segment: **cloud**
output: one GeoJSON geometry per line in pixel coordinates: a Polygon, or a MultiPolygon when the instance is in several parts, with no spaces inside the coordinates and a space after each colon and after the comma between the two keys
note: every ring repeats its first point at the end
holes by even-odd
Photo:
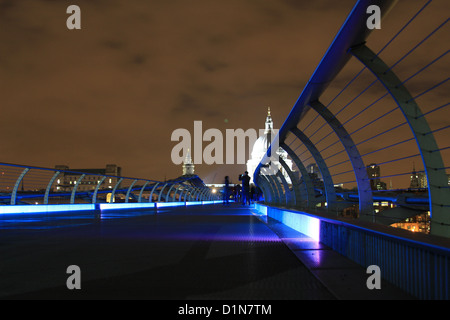
{"type": "Polygon", "coordinates": [[[199,59],[199,64],[201,68],[208,72],[215,72],[220,70],[221,69],[228,67],[228,64],[224,62],[210,58],[199,59]]]}

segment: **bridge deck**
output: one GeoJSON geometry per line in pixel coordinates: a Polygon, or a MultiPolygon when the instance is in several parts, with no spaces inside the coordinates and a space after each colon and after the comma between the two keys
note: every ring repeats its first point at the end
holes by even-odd
{"type": "Polygon", "coordinates": [[[227,207],[216,206],[177,207],[158,209],[157,215],[147,211],[125,211],[103,214],[101,220],[96,222],[83,215],[68,217],[53,215],[51,219],[31,221],[20,223],[3,218],[0,236],[0,299],[226,299],[322,299],[409,298],[401,292],[384,283],[381,290],[368,290],[365,282],[368,276],[363,269],[305,236],[272,220],[268,221],[255,215],[251,209],[235,205],[227,207]],[[81,270],[81,290],[68,290],[66,286],[67,275],[66,270],[69,265],[78,265],[81,270]],[[75,223],[79,226],[65,227],[75,223]]]}

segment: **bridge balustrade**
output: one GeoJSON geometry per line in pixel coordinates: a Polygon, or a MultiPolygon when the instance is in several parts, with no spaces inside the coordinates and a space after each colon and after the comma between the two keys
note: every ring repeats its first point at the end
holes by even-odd
{"type": "Polygon", "coordinates": [[[196,176],[188,176],[166,181],[158,181],[145,179],[89,173],[4,163],[0,163],[0,213],[15,212],[26,212],[43,210],[43,206],[51,207],[55,210],[66,210],[56,205],[70,205],[74,208],[93,208],[101,204],[110,204],[111,208],[115,204],[127,204],[130,208],[133,204],[158,203],[179,202],[183,203],[195,201],[211,201],[218,200],[216,195],[196,176]]]}

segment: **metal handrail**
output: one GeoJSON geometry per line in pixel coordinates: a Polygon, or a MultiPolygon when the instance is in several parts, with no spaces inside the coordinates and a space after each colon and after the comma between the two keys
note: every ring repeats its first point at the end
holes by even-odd
{"type": "MultiPolygon", "coordinates": [[[[159,201],[172,202],[176,200],[170,193],[175,185],[182,185],[187,190],[193,191],[200,188],[204,191],[201,200],[209,200],[211,192],[207,186],[202,183],[198,176],[183,176],[170,180],[164,182],[150,179],[119,176],[95,173],[90,173],[71,170],[63,170],[59,169],[8,163],[0,163],[0,168],[8,167],[18,169],[13,173],[22,172],[16,177],[10,174],[5,175],[5,169],[0,176],[0,181],[9,182],[5,189],[0,191],[0,205],[33,204],[49,204],[49,200],[59,199],[55,202],[66,204],[73,204],[76,202],[99,203],[98,195],[113,194],[121,194],[125,195],[125,202],[129,202],[129,197],[135,197],[134,202],[154,202],[151,198],[155,186],[167,185],[169,188],[159,190],[158,197],[159,201]],[[66,174],[79,176],[76,182],[72,185],[59,184],[63,190],[51,192],[57,178],[66,174]],[[83,181],[87,181],[90,185],[91,181],[84,179],[88,177],[96,177],[93,183],[97,184],[92,186],[92,190],[78,190],[83,181]],[[26,178],[34,182],[34,189],[20,190],[21,185],[26,178]],[[109,189],[101,186],[107,178],[114,179],[115,183],[114,189],[109,189]],[[143,195],[145,191],[150,192],[150,198],[146,199],[143,195]],[[139,191],[138,195],[133,194],[134,191],[139,191]],[[127,182],[130,185],[124,186],[127,182]],[[30,174],[31,171],[34,175],[30,174]]],[[[103,201],[109,202],[105,198],[103,201]]]]}

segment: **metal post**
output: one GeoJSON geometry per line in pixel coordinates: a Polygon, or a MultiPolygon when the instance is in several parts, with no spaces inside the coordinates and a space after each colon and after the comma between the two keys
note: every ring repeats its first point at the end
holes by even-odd
{"type": "Polygon", "coordinates": [[[128,199],[132,188],[134,185],[134,184],[139,180],[135,179],[130,186],[127,191],[125,199],[125,203],[128,203],[128,199]]]}
{"type": "Polygon", "coordinates": [[[85,174],[81,174],[81,175],[77,181],[76,182],[72,190],[70,201],[70,204],[74,204],[75,202],[76,191],[77,191],[79,185],[85,176],[85,174]]]}
{"type": "Polygon", "coordinates": [[[60,171],[56,171],[50,180],[46,188],[46,192],[45,192],[43,204],[47,205],[48,204],[48,200],[51,187],[54,182],[60,173],[60,171]]]}
{"type": "Polygon", "coordinates": [[[351,137],[341,123],[323,104],[318,101],[314,101],[309,104],[328,124],[333,130],[341,142],[347,153],[353,169],[357,183],[359,198],[360,219],[374,222],[374,213],[372,192],[370,182],[368,178],[366,167],[363,162],[359,152],[351,137]]]}
{"type": "Polygon", "coordinates": [[[204,201],[205,199],[205,195],[207,191],[206,189],[200,189],[200,201],[204,201]]]}
{"type": "Polygon", "coordinates": [[[279,169],[276,174],[276,175],[273,176],[274,180],[278,183],[281,197],[280,200],[283,199],[280,204],[286,205],[290,204],[291,200],[291,193],[289,189],[289,187],[282,173],[281,173],[279,169]],[[280,181],[281,179],[281,183],[280,185],[280,181]]]}
{"type": "Polygon", "coordinates": [[[291,180],[292,186],[292,190],[290,190],[289,185],[286,179],[280,169],[277,173],[281,180],[285,191],[286,199],[286,204],[293,206],[295,206],[297,202],[297,193],[294,187],[294,183],[295,183],[292,179],[293,175],[289,168],[281,157],[280,156],[279,161],[281,165],[286,171],[286,172],[291,180]]]}
{"type": "Polygon", "coordinates": [[[183,189],[180,194],[180,201],[182,198],[184,202],[187,202],[187,194],[189,190],[188,188],[184,189],[183,189]]]}
{"type": "MultiPolygon", "coordinates": [[[[300,181],[298,179],[293,173],[289,167],[286,163],[282,158],[279,159],[280,163],[286,171],[291,181],[292,185],[292,190],[293,196],[292,201],[293,205],[298,206],[300,206],[303,200],[302,193],[302,189],[300,185],[300,181]]],[[[305,203],[306,201],[306,196],[305,199],[305,203]]]]}
{"type": "Polygon", "coordinates": [[[271,194],[266,182],[265,183],[265,179],[263,179],[258,175],[255,181],[255,182],[257,185],[262,191],[264,195],[265,202],[270,203],[271,201],[271,194]]]}
{"type": "MultiPolygon", "coordinates": [[[[175,202],[176,200],[176,195],[183,185],[181,184],[179,184],[179,185],[175,191],[174,195],[173,196],[172,201],[175,202]]],[[[180,193],[179,200],[180,202],[181,200],[181,195],[180,193]]]]}
{"type": "Polygon", "coordinates": [[[21,182],[23,178],[27,173],[30,169],[29,168],[25,168],[20,175],[16,181],[16,182],[13,189],[11,196],[11,200],[10,204],[13,205],[17,204],[16,203],[17,191],[21,182]]]}
{"type": "Polygon", "coordinates": [[[168,184],[169,183],[165,183],[161,189],[159,193],[158,200],[158,202],[161,202],[161,199],[163,191],[168,184]]]}
{"type": "Polygon", "coordinates": [[[149,202],[152,202],[153,194],[156,189],[160,183],[158,183],[160,182],[156,183],[153,187],[151,192],[149,196],[149,202]]]}
{"type": "Polygon", "coordinates": [[[110,203],[111,202],[115,201],[114,200],[116,190],[120,184],[123,180],[123,178],[120,178],[114,187],[111,193],[110,203]]]}
{"type": "Polygon", "coordinates": [[[168,191],[165,201],[165,202],[169,202],[170,194],[171,191],[176,184],[175,182],[174,184],[172,184],[168,191]]]}
{"type": "Polygon", "coordinates": [[[306,147],[314,158],[317,165],[321,173],[323,179],[326,197],[327,205],[327,211],[331,213],[332,212],[336,212],[336,205],[337,199],[332,178],[327,166],[320,153],[316,147],[305,134],[296,127],[291,129],[291,131],[306,147]]]}
{"type": "Polygon", "coordinates": [[[264,175],[273,188],[275,195],[276,195],[275,199],[277,204],[287,204],[286,203],[285,199],[283,203],[282,198],[283,198],[283,194],[281,186],[276,176],[270,175],[264,175]]]}
{"type": "Polygon", "coordinates": [[[263,180],[265,185],[267,186],[270,194],[269,196],[269,200],[268,202],[272,204],[279,203],[278,193],[276,192],[275,188],[270,181],[266,175],[259,174],[259,178],[263,180]]]}
{"type": "Polygon", "coordinates": [[[302,176],[302,180],[304,185],[303,188],[304,192],[303,193],[306,197],[307,207],[312,209],[316,206],[314,186],[308,173],[305,167],[302,162],[295,153],[288,145],[284,143],[280,143],[281,148],[286,151],[291,158],[294,162],[299,170],[302,176]]]}
{"type": "Polygon", "coordinates": [[[149,183],[149,181],[146,181],[144,185],[142,187],[140,191],[138,199],[138,203],[141,203],[142,201],[142,196],[144,191],[146,187],[149,183]]]}
{"type": "Polygon", "coordinates": [[[106,176],[103,176],[101,180],[99,180],[93,194],[92,199],[92,203],[95,204],[97,203],[97,194],[100,187],[105,180],[106,178],[106,176]]]}
{"type": "Polygon", "coordinates": [[[195,201],[199,201],[198,198],[199,198],[200,190],[199,188],[194,187],[195,193],[193,194],[193,198],[195,198],[195,201]]]}

